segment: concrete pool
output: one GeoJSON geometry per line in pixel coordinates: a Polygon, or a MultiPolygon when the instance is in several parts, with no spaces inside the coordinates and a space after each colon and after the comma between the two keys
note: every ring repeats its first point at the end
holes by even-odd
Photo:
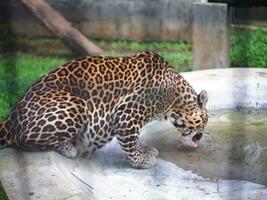
{"type": "Polygon", "coordinates": [[[184,73],[185,77],[199,93],[202,89],[207,90],[209,97],[208,108],[210,112],[210,119],[208,127],[210,134],[206,137],[204,142],[196,151],[183,147],[179,142],[179,135],[168,123],[156,122],[146,127],[142,134],[142,141],[152,144],[160,150],[160,157],[156,166],[147,170],[138,170],[130,168],[124,159],[121,151],[115,140],[104,148],[96,152],[91,158],[67,159],[53,152],[25,152],[9,148],[0,151],[0,179],[9,198],[14,199],[102,199],[151,199],[155,200],[200,199],[267,199],[267,177],[266,173],[267,165],[267,117],[267,69],[217,69],[196,72],[184,73]]]}
{"type": "Polygon", "coordinates": [[[164,160],[169,161],[184,169],[190,170],[204,177],[222,179],[234,179],[251,181],[267,185],[267,110],[243,109],[237,110],[227,110],[210,112],[209,122],[207,128],[210,134],[202,139],[201,144],[198,149],[187,148],[180,143],[177,131],[169,124],[161,124],[159,123],[151,125],[143,136],[144,142],[155,146],[160,152],[160,157],[164,160]]]}

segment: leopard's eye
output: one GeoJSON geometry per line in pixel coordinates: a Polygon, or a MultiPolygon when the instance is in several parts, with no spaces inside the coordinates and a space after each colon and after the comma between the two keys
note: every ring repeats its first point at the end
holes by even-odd
{"type": "Polygon", "coordinates": [[[186,127],[185,124],[178,124],[177,121],[174,121],[173,124],[175,127],[180,128],[185,128],[186,127]]]}

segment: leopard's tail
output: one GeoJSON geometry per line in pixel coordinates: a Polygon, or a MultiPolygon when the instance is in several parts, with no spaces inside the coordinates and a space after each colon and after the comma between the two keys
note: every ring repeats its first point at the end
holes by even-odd
{"type": "Polygon", "coordinates": [[[8,146],[12,145],[13,141],[13,138],[11,133],[8,129],[6,125],[7,123],[7,121],[3,121],[0,125],[0,149],[1,149],[8,146]]]}

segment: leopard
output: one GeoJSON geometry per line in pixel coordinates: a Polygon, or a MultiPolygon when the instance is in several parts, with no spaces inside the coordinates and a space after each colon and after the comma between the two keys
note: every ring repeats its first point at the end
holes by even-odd
{"type": "Polygon", "coordinates": [[[170,121],[180,134],[182,143],[187,146],[196,146],[200,141],[204,133],[208,118],[207,106],[208,94],[204,89],[198,94],[183,76],[178,72],[161,56],[151,51],[147,51],[128,56],[119,57],[103,56],[88,56],[74,59],[56,68],[43,76],[29,87],[21,98],[14,106],[4,121],[0,124],[0,147],[14,147],[22,150],[35,151],[54,151],[68,158],[76,158],[82,156],[88,156],[116,138],[124,156],[131,167],[144,169],[152,167],[156,164],[159,152],[156,148],[139,141],[140,133],[143,127],[151,122],[159,120],[170,121]]]}

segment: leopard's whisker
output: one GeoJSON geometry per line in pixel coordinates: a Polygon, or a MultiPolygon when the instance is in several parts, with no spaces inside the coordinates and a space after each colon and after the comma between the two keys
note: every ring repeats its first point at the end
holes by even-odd
{"type": "Polygon", "coordinates": [[[202,141],[203,139],[203,144],[206,144],[206,138],[208,138],[211,143],[214,144],[212,137],[210,135],[209,131],[205,131],[207,132],[204,132],[203,137],[202,141]]]}

